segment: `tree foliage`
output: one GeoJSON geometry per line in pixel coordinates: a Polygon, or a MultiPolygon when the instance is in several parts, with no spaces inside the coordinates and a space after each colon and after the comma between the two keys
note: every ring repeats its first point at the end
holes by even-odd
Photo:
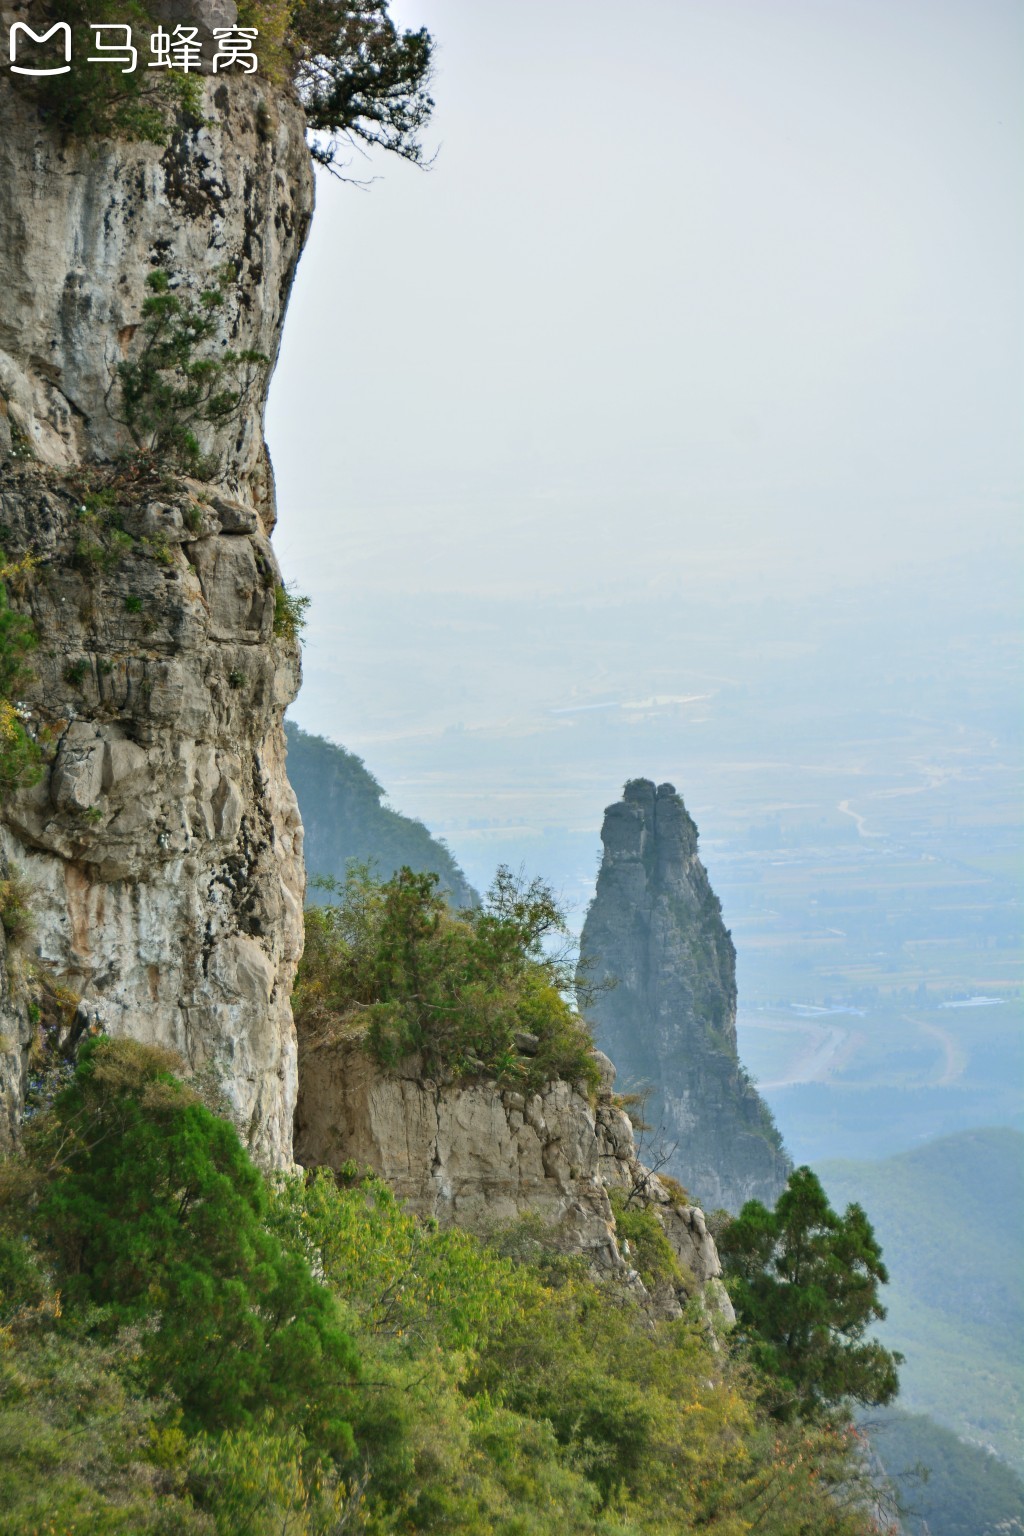
{"type": "Polygon", "coordinates": [[[311,128],[333,136],[327,141],[313,139],[313,157],[329,167],[334,161],[337,134],[364,145],[383,148],[419,165],[424,160],[420,136],[435,105],[427,92],[431,71],[433,41],[426,29],[400,31],[388,13],[387,0],[297,0],[291,14],[291,36],[295,59],[295,82],[311,128]]]}
{"type": "Polygon", "coordinates": [[[212,477],[217,465],[204,460],[196,432],[200,426],[222,424],[236,417],[254,381],[264,373],[268,359],[256,350],[233,352],[218,344],[219,314],[231,273],[223,271],[217,284],[193,300],[184,289],[176,291],[169,272],[158,268],[146,278],[150,292],[142,307],[142,344],[135,357],[118,365],[121,417],[137,446],[158,459],[190,473],[212,477]]]}
{"type": "Polygon", "coordinates": [[[823,1417],[847,1401],[875,1405],[891,1402],[898,1390],[897,1368],[902,1359],[865,1335],[871,1324],[886,1317],[878,1289],[888,1278],[879,1246],[863,1208],[852,1203],[841,1218],[831,1208],[819,1180],[808,1167],[796,1169],[772,1212],[756,1200],[745,1204],[738,1218],[726,1226],[718,1241],[731,1292],[755,1362],[765,1378],[774,1413],[779,1419],[823,1417]]]}
{"type": "Polygon", "coordinates": [[[365,866],[352,869],[344,884],[333,887],[337,902],[306,912],[306,949],[299,970],[294,1003],[297,1023],[310,1044],[348,1033],[363,1033],[369,1050],[382,1065],[391,1066],[419,1052],[426,1072],[486,1073],[512,1085],[536,1087],[555,1077],[598,1083],[589,1031],[565,997],[572,971],[565,954],[549,954],[546,942],[564,933],[564,919],[550,890],[540,880],[527,883],[501,867],[482,907],[452,913],[438,888],[438,876],[403,868],[385,883],[374,880],[365,866]],[[529,1056],[522,1053],[516,1034],[535,1037],[529,1056]]]}
{"type": "MultiPolygon", "coordinates": [[[[386,150],[417,165],[425,162],[421,136],[435,105],[428,92],[434,43],[427,29],[400,29],[390,17],[387,0],[241,0],[239,23],[256,27],[260,74],[278,86],[292,86],[306,111],[313,158],[328,167],[335,164],[338,141],[386,150]]],[[[198,128],[202,122],[201,77],[195,73],[147,68],[145,49],[160,20],[144,0],[69,0],[57,11],[50,0],[30,0],[28,20],[39,31],[58,20],[71,25],[75,58],[87,58],[94,43],[90,24],[130,25],[139,51],[138,68],[125,71],[118,68],[76,68],[66,75],[13,79],[14,86],[33,95],[42,118],[66,136],[88,141],[101,136],[165,143],[175,131],[198,128]]],[[[58,63],[56,42],[39,59],[47,67],[58,63]]]]}
{"type": "Polygon", "coordinates": [[[348,1428],[328,1407],[329,1389],[341,1387],[357,1369],[356,1357],[328,1292],[313,1280],[307,1264],[267,1229],[268,1192],[230,1125],[213,1114],[173,1076],[174,1057],[132,1041],[99,1039],[85,1043],[74,1078],[30,1129],[33,1158],[45,1176],[32,1223],[38,1240],[55,1267],[68,1305],[102,1307],[112,1327],[131,1325],[156,1311],[160,1322],[143,1347],[150,1384],[172,1390],[191,1426],[245,1427],[264,1413],[307,1399],[306,1428],[313,1439],[335,1448],[348,1442],[348,1428]]]}
{"type": "Polygon", "coordinates": [[[0,797],[37,782],[43,774],[42,754],[37,743],[26,729],[17,704],[17,693],[32,677],[27,658],[38,645],[38,635],[32,620],[11,608],[6,581],[23,574],[30,562],[24,561],[17,565],[5,564],[0,554],[0,797]]]}
{"type": "MultiPolygon", "coordinates": [[[[95,52],[92,25],[105,24],[120,28],[113,36],[122,41],[125,26],[131,27],[139,54],[137,68],[127,71],[114,67],[89,68],[77,63],[67,74],[12,79],[11,84],[35,97],[41,119],[65,136],[86,141],[105,136],[162,143],[182,114],[196,126],[201,120],[199,86],[195,75],[174,70],[148,69],[145,48],[157,25],[143,0],[63,0],[59,6],[52,0],[29,0],[26,19],[38,32],[58,21],[71,26],[74,59],[79,62],[95,52]]],[[[34,54],[40,65],[51,66],[65,62],[57,40],[51,40],[48,49],[34,54]]]]}
{"type": "MultiPolygon", "coordinates": [[[[32,1122],[24,1155],[0,1166],[0,1531],[6,1536],[59,1532],[224,1536],[393,1536],[441,1532],[467,1536],[763,1536],[869,1536],[864,1486],[849,1436],[830,1426],[770,1423],[758,1411],[747,1370],[715,1347],[696,1318],[654,1326],[623,1293],[589,1278],[584,1262],[551,1251],[537,1222],[506,1233],[498,1246],[414,1220],[386,1186],[351,1169],[341,1183],[327,1174],[266,1184],[227,1123],[217,1120],[175,1076],[168,1055],[136,1043],[93,1038],[85,1045],[73,1081],[32,1122]]],[[[542,918],[520,888],[498,909],[533,928],[542,918]]]]}
{"type": "Polygon", "coordinates": [[[682,1285],[686,1279],[688,1286],[693,1280],[692,1274],[687,1279],[663,1226],[651,1206],[630,1203],[624,1191],[613,1189],[608,1194],[614,1214],[619,1242],[628,1244],[629,1258],[647,1288],[652,1291],[665,1284],[682,1285]]]}

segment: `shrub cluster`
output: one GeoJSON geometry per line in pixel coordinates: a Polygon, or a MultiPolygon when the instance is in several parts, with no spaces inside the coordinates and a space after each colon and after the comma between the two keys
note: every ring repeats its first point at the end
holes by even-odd
{"type": "Polygon", "coordinates": [[[298,640],[306,624],[310,598],[296,593],[279,581],[275,585],[273,631],[276,636],[294,641],[298,640]]]}
{"type": "Polygon", "coordinates": [[[482,907],[452,912],[438,888],[438,876],[403,868],[385,883],[374,880],[366,866],[355,866],[343,884],[327,883],[336,901],[306,912],[306,949],[300,965],[294,1003],[297,1025],[309,1043],[361,1034],[376,1061],[388,1068],[418,1053],[427,1074],[488,1075],[508,1086],[536,1088],[554,1078],[582,1080],[595,1089],[600,1081],[588,1028],[567,999],[572,975],[566,952],[550,953],[550,942],[565,935],[564,919],[549,889],[537,880],[528,885],[501,867],[482,907]]]}
{"type": "Polygon", "coordinates": [[[175,290],[170,273],[157,268],[146,278],[150,293],[143,303],[142,344],[134,358],[118,365],[121,417],[138,448],[161,462],[208,479],[217,469],[202,453],[196,431],[199,426],[223,423],[234,418],[257,377],[262,377],[269,359],[252,349],[235,352],[217,345],[218,315],[233,269],[222,270],[217,286],[203,291],[195,301],[185,290],[175,290]]]}
{"type": "Polygon", "coordinates": [[[625,1193],[616,1189],[609,1192],[619,1240],[627,1243],[631,1260],[645,1286],[652,1291],[665,1284],[679,1285],[685,1280],[680,1263],[654,1210],[640,1203],[630,1203],[625,1193]]]}
{"type": "Polygon", "coordinates": [[[17,704],[17,693],[32,678],[27,658],[38,645],[38,636],[32,620],[12,609],[8,600],[7,581],[24,575],[29,561],[14,565],[5,563],[0,553],[0,798],[18,789],[38,782],[44,772],[41,750],[26,728],[17,704]]]}
{"type": "MultiPolygon", "coordinates": [[[[73,66],[69,73],[44,77],[13,78],[12,85],[35,96],[42,120],[55,126],[63,135],[88,141],[107,136],[160,143],[167,140],[172,125],[184,119],[199,123],[199,89],[195,75],[162,69],[150,69],[144,49],[157,24],[142,0],[66,0],[58,8],[48,0],[30,0],[26,18],[37,34],[59,20],[71,26],[73,66]],[[106,37],[124,40],[124,25],[130,26],[139,53],[137,69],[126,73],[114,65],[91,69],[84,61],[96,50],[90,24],[116,24],[121,30],[106,37]]],[[[57,37],[50,42],[52,58],[37,50],[40,64],[54,65],[65,62],[57,37]]]]}
{"type": "Polygon", "coordinates": [[[164,1052],[99,1036],[85,1044],[72,1082],[31,1122],[23,1156],[0,1166],[0,1530],[7,1536],[53,1532],[228,1536],[391,1536],[416,1532],[488,1536],[547,1536],[552,1530],[601,1536],[803,1536],[867,1536],[873,1525],[856,1493],[859,1465],[846,1432],[761,1418],[747,1376],[690,1321],[653,1326],[624,1297],[589,1280],[580,1262],[545,1251],[542,1231],[509,1232],[496,1247],[413,1220],[385,1185],[371,1178],[264,1181],[234,1134],[177,1079],[164,1052]]]}

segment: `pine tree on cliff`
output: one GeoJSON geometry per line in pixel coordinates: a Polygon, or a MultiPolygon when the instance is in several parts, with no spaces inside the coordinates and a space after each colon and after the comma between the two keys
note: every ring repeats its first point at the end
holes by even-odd
{"type": "Polygon", "coordinates": [[[880,1248],[864,1209],[852,1203],[841,1217],[832,1210],[819,1180],[808,1167],[797,1168],[773,1211],[752,1200],[719,1236],[719,1245],[741,1326],[749,1338],[752,1359],[764,1376],[772,1414],[780,1419],[826,1417],[850,1402],[873,1406],[890,1403],[898,1391],[898,1367],[903,1357],[864,1335],[871,1324],[885,1319],[878,1288],[889,1280],[880,1248]]]}

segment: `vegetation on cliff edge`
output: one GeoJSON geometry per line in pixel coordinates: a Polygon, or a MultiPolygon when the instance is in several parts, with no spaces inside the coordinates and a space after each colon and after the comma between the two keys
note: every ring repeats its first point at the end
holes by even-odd
{"type": "Polygon", "coordinates": [[[468,1536],[540,1536],[554,1529],[604,1536],[743,1536],[866,1536],[873,1527],[856,1442],[843,1426],[772,1422],[759,1411],[749,1368],[713,1345],[696,1319],[652,1327],[623,1294],[590,1281],[581,1262],[549,1253],[536,1230],[509,1233],[497,1247],[413,1221],[385,1185],[357,1176],[266,1181],[253,1167],[232,1130],[175,1077],[166,1054],[133,1042],[93,1038],[84,1048],[73,1079],[29,1125],[23,1154],[0,1167],[0,1526],[3,1535],[202,1532],[218,1536],[323,1536],[333,1533],[460,1532],[468,1536]]]}
{"type": "Polygon", "coordinates": [[[438,876],[405,868],[381,883],[364,866],[351,869],[344,883],[332,885],[335,903],[306,911],[306,948],[299,969],[294,1004],[297,1027],[308,1046],[360,1034],[374,1058],[387,1068],[418,1054],[426,1074],[488,1075],[508,1086],[535,1088],[556,1077],[598,1085],[589,1029],[567,1000],[572,968],[564,953],[551,955],[549,941],[565,935],[564,918],[549,889],[540,880],[527,883],[502,866],[481,907],[452,912],[438,888],[438,876]]]}
{"type": "MultiPolygon", "coordinates": [[[[316,161],[333,168],[340,142],[382,148],[416,164],[423,163],[422,133],[435,105],[428,92],[434,43],[426,28],[400,29],[390,17],[387,0],[241,0],[237,24],[256,29],[257,80],[291,88],[303,106],[312,136],[309,150],[316,161]]],[[[15,87],[31,94],[42,117],[66,136],[86,141],[105,137],[166,143],[177,131],[202,127],[202,97],[196,56],[190,55],[188,71],[182,68],[183,56],[174,53],[174,67],[156,67],[149,40],[161,28],[169,46],[175,33],[141,0],[69,0],[57,11],[49,0],[32,0],[27,21],[40,35],[56,22],[70,25],[75,63],[69,73],[12,79],[15,87]],[[84,65],[97,46],[98,37],[107,51],[106,69],[84,65]],[[126,27],[136,50],[136,67],[130,66],[126,27]],[[96,25],[109,27],[108,33],[94,33],[96,25]]],[[[58,33],[33,55],[40,67],[64,65],[63,40],[58,33]]],[[[233,82],[242,71],[238,68],[220,74],[221,81],[233,82]]]]}
{"type": "Polygon", "coordinates": [[[37,783],[43,774],[42,754],[38,744],[26,729],[17,694],[32,677],[27,657],[38,645],[38,634],[31,620],[10,607],[7,588],[8,581],[22,579],[32,562],[28,559],[14,564],[6,563],[0,552],[0,799],[14,790],[37,783]]]}

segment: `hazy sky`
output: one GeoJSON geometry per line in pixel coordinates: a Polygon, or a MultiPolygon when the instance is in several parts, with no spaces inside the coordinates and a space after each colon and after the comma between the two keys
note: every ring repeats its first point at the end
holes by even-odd
{"type": "MultiPolygon", "coordinates": [[[[380,176],[368,192],[321,178],[313,233],[299,273],[267,420],[281,503],[276,543],[286,575],[313,598],[299,722],[365,752],[370,735],[344,683],[365,664],[351,615],[377,601],[389,619],[373,628],[375,683],[415,729],[429,667],[430,628],[406,629],[406,611],[432,597],[450,613],[483,595],[519,600],[522,623],[543,631],[546,601],[570,593],[637,592],[669,574],[728,608],[752,592],[796,593],[838,581],[865,584],[901,571],[911,587],[936,560],[988,554],[997,566],[1019,557],[1022,466],[1024,9],[1016,0],[659,0],[632,8],[602,0],[413,0],[392,9],[406,24],[426,24],[437,39],[435,165],[426,175],[395,161],[353,162],[352,173],[380,176]],[[415,689],[401,659],[412,643],[420,653],[415,689]]],[[[497,633],[466,656],[462,715],[490,688],[503,640],[497,633]]],[[[637,652],[658,639],[638,631],[637,652]]]]}

